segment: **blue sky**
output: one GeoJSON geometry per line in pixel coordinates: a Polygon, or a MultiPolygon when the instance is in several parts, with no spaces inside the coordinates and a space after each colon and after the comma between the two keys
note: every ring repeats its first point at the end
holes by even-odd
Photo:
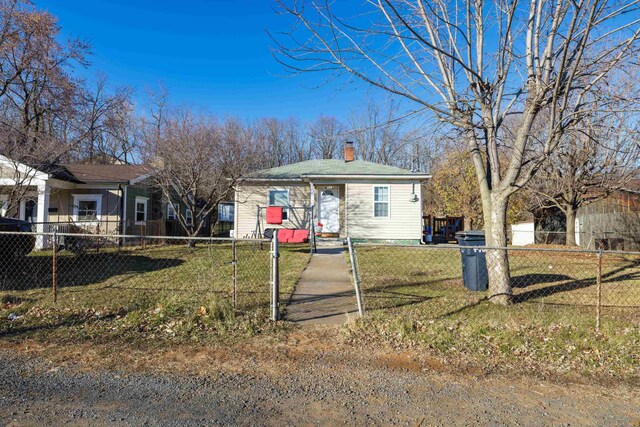
{"type": "Polygon", "coordinates": [[[289,21],[274,12],[275,3],[270,0],[110,0],[40,0],[35,4],[58,17],[63,37],[74,36],[88,39],[92,45],[91,68],[77,72],[89,80],[99,72],[105,73],[112,85],[128,85],[136,88],[138,100],[143,101],[146,87],[157,87],[160,81],[167,87],[174,101],[193,105],[221,115],[233,115],[248,119],[266,116],[284,117],[293,116],[311,120],[321,114],[334,115],[345,120],[350,112],[356,110],[365,95],[364,88],[335,82],[318,88],[322,76],[312,74],[291,78],[284,77],[285,71],[271,56],[270,49],[274,45],[264,30],[278,31],[286,29],[289,21]]]}

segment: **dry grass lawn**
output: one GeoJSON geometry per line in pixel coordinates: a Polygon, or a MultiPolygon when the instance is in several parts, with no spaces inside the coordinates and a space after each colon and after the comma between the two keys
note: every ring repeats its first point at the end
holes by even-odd
{"type": "MultiPolygon", "coordinates": [[[[237,308],[233,308],[234,280],[231,243],[200,244],[193,248],[175,245],[140,248],[90,250],[80,255],[65,251],[59,252],[56,265],[57,303],[53,301],[51,252],[36,252],[20,260],[2,267],[0,282],[0,334],[9,337],[38,334],[57,339],[106,339],[127,337],[132,340],[166,338],[172,340],[222,338],[238,335],[249,335],[274,327],[268,323],[270,296],[270,265],[269,244],[249,243],[237,244],[237,308]]],[[[288,298],[309,258],[308,248],[283,246],[281,259],[281,298],[288,298]]]]}
{"type": "Polygon", "coordinates": [[[419,346],[451,361],[465,361],[491,369],[506,366],[553,372],[574,372],[612,376],[638,377],[640,364],[640,258],[636,256],[604,255],[602,272],[602,324],[600,332],[595,331],[597,297],[597,260],[595,254],[514,250],[510,252],[510,264],[514,294],[514,305],[507,307],[496,306],[486,301],[487,292],[470,292],[463,287],[461,276],[461,257],[459,249],[359,246],[357,254],[367,316],[364,320],[351,323],[349,329],[353,339],[371,341],[382,340],[397,346],[419,346]]]}

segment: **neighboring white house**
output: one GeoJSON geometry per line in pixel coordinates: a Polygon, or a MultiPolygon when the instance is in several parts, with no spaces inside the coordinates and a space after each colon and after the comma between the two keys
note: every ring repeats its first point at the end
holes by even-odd
{"type": "Polygon", "coordinates": [[[234,234],[238,237],[256,236],[267,228],[313,229],[318,223],[322,225],[322,237],[350,237],[356,240],[379,241],[392,240],[418,244],[422,237],[422,183],[431,176],[395,167],[364,161],[354,160],[354,149],[351,142],[345,145],[345,160],[327,159],[306,161],[256,172],[243,177],[236,188],[234,234]],[[264,210],[269,206],[283,206],[283,221],[281,225],[267,224],[264,210]]]}
{"type": "Polygon", "coordinates": [[[151,203],[154,192],[147,179],[151,176],[149,169],[141,165],[54,164],[37,168],[0,156],[0,215],[20,219],[33,223],[36,232],[51,232],[54,228],[65,232],[64,225],[73,224],[102,233],[136,232],[137,230],[127,229],[154,220],[151,203]],[[8,210],[8,200],[12,194],[16,199],[15,208],[8,210]]]}

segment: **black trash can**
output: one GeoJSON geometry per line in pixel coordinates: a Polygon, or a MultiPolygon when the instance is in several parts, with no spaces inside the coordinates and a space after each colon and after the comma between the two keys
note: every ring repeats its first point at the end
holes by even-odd
{"type": "Polygon", "coordinates": [[[475,246],[485,246],[486,244],[484,233],[482,230],[471,230],[456,233],[456,238],[461,249],[463,282],[466,288],[473,291],[486,291],[488,287],[488,276],[485,251],[472,248],[475,246]]]}

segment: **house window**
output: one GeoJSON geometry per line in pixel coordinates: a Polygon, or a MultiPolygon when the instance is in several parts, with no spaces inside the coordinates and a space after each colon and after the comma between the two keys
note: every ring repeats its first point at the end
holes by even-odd
{"type": "Polygon", "coordinates": [[[177,218],[176,212],[172,203],[168,201],[167,206],[167,211],[166,216],[167,220],[170,220],[175,221],[177,218]]]}
{"type": "Polygon", "coordinates": [[[73,196],[74,202],[73,211],[73,217],[74,221],[85,222],[91,222],[100,220],[101,205],[102,201],[102,195],[96,194],[74,194],[73,196]]]}
{"type": "Polygon", "coordinates": [[[147,219],[148,198],[139,196],[135,198],[135,221],[136,225],[140,225],[145,223],[147,219]]]}
{"type": "Polygon", "coordinates": [[[373,216],[376,217],[385,218],[389,217],[389,186],[374,186],[374,197],[373,216]]]}
{"type": "Polygon", "coordinates": [[[77,216],[79,221],[92,221],[97,219],[97,201],[93,200],[82,200],[78,202],[78,212],[77,216]]]}
{"type": "Polygon", "coordinates": [[[268,203],[269,206],[283,206],[283,215],[282,220],[289,220],[288,216],[289,210],[288,208],[289,204],[289,190],[269,190],[268,203]]]}
{"type": "Polygon", "coordinates": [[[235,207],[233,203],[221,203],[218,207],[218,222],[234,223],[234,209],[235,207]]]}
{"type": "Polygon", "coordinates": [[[187,225],[193,225],[193,215],[191,210],[187,208],[186,207],[185,214],[185,221],[187,225]]]}

